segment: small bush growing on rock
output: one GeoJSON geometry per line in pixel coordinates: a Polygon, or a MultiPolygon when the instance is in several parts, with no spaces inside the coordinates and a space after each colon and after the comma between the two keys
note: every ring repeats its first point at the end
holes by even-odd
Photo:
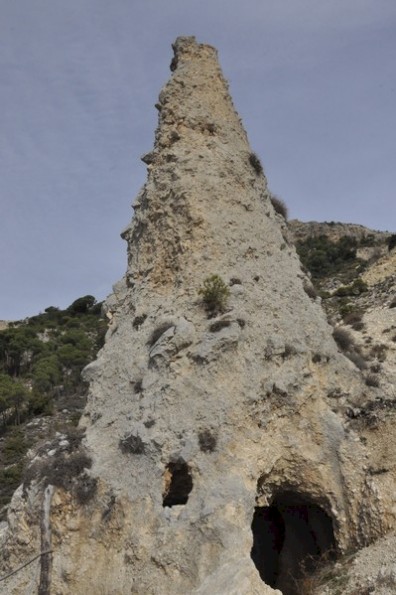
{"type": "Polygon", "coordinates": [[[142,379],[139,379],[141,380],[137,380],[133,385],[133,388],[135,393],[138,394],[142,393],[143,391],[142,379]]]}
{"type": "Polygon", "coordinates": [[[263,168],[259,158],[258,157],[255,153],[250,153],[249,157],[249,161],[251,165],[255,171],[257,175],[259,175],[263,174],[263,168]]]}
{"type": "Polygon", "coordinates": [[[141,437],[138,435],[129,434],[119,441],[119,447],[121,451],[125,454],[127,453],[140,455],[145,453],[145,445],[141,437]]]}
{"type": "Polygon", "coordinates": [[[95,496],[97,489],[97,479],[88,475],[89,474],[84,473],[79,479],[75,487],[74,492],[76,497],[79,504],[84,505],[88,503],[95,496]]]}
{"type": "Polygon", "coordinates": [[[312,299],[317,299],[315,298],[319,295],[318,294],[316,290],[313,285],[306,282],[305,282],[303,286],[303,288],[306,294],[312,299]]]}
{"type": "Polygon", "coordinates": [[[285,346],[284,351],[282,354],[283,359],[286,359],[296,354],[296,350],[294,346],[289,343],[286,343],[285,346]]]}
{"type": "Polygon", "coordinates": [[[76,450],[80,447],[84,434],[84,430],[80,428],[76,427],[67,427],[66,432],[66,438],[69,444],[66,451],[71,452],[76,450]]]}
{"type": "Polygon", "coordinates": [[[352,352],[347,354],[348,359],[353,362],[356,366],[358,368],[361,370],[368,368],[365,360],[359,353],[355,352],[352,352]]]}
{"type": "Polygon", "coordinates": [[[392,234],[389,238],[387,243],[388,247],[388,251],[390,252],[392,250],[396,247],[396,234],[392,234]]]}
{"type": "Polygon", "coordinates": [[[358,311],[352,311],[348,313],[343,317],[343,322],[348,325],[352,326],[353,329],[357,331],[362,331],[365,326],[362,320],[362,316],[363,316],[362,312],[358,311]]]}
{"type": "Polygon", "coordinates": [[[270,199],[275,212],[279,214],[287,221],[288,217],[288,210],[287,206],[284,201],[275,195],[271,194],[270,195],[270,199]]]}
{"type": "Polygon", "coordinates": [[[6,506],[10,500],[14,492],[18,487],[20,485],[23,472],[23,460],[18,463],[13,465],[10,465],[0,470],[0,521],[5,520],[6,512],[6,506]]]}
{"type": "Polygon", "coordinates": [[[217,275],[212,275],[204,280],[203,286],[199,290],[199,294],[202,296],[205,307],[209,314],[214,315],[214,314],[224,312],[227,304],[230,293],[229,289],[222,279],[217,275]]]}
{"type": "Polygon", "coordinates": [[[378,377],[373,374],[370,374],[366,376],[365,380],[365,384],[370,387],[379,387],[379,381],[378,377]]]}
{"type": "Polygon", "coordinates": [[[367,291],[368,287],[366,283],[360,278],[357,278],[352,284],[348,286],[342,286],[337,289],[334,293],[335,296],[340,297],[359,295],[367,291]]]}
{"type": "Polygon", "coordinates": [[[217,438],[210,430],[206,429],[199,433],[198,437],[200,449],[203,452],[212,452],[215,450],[217,443],[217,438]]]}
{"type": "Polygon", "coordinates": [[[231,325],[231,321],[227,320],[220,320],[211,324],[209,328],[210,332],[214,332],[213,333],[221,331],[224,328],[226,328],[230,326],[231,325]]]}
{"type": "Polygon", "coordinates": [[[376,344],[378,345],[374,345],[371,349],[370,354],[373,358],[377,358],[380,362],[384,362],[386,360],[387,354],[387,349],[388,349],[387,345],[383,344],[376,344]]]}
{"type": "Polygon", "coordinates": [[[352,337],[350,333],[345,329],[340,327],[336,327],[333,332],[333,337],[339,347],[342,351],[348,351],[354,346],[354,342],[352,337]]]}
{"type": "Polygon", "coordinates": [[[78,451],[71,454],[61,453],[38,462],[30,466],[26,471],[24,475],[24,490],[28,487],[32,480],[37,479],[40,481],[44,479],[46,484],[50,484],[56,487],[62,488],[66,490],[70,490],[76,478],[92,466],[92,460],[84,451],[78,451]]]}
{"type": "Polygon", "coordinates": [[[346,316],[352,312],[353,312],[353,305],[349,303],[343,303],[343,300],[340,300],[339,313],[342,318],[345,319],[346,316]]]}
{"type": "Polygon", "coordinates": [[[362,313],[356,310],[355,311],[351,311],[344,315],[343,317],[343,321],[344,323],[352,326],[354,324],[362,321],[362,313]]]}
{"type": "Polygon", "coordinates": [[[145,314],[141,314],[143,315],[136,316],[133,321],[132,324],[133,328],[135,329],[139,329],[142,324],[143,324],[147,317],[147,315],[145,314]]]}
{"type": "Polygon", "coordinates": [[[78,476],[86,469],[91,467],[92,461],[86,453],[82,452],[76,452],[68,456],[61,455],[54,458],[53,464],[47,470],[46,475],[48,482],[53,485],[67,489],[72,479],[78,476]]]}

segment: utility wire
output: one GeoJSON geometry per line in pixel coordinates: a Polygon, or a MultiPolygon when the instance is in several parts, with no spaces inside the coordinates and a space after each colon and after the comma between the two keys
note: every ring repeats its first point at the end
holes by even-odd
{"type": "Polygon", "coordinates": [[[38,554],[30,560],[21,566],[14,570],[8,574],[0,578],[0,582],[5,580],[11,576],[15,574],[33,562],[37,559],[44,555],[49,554],[53,552],[53,550],[48,550],[42,552],[38,554]]]}

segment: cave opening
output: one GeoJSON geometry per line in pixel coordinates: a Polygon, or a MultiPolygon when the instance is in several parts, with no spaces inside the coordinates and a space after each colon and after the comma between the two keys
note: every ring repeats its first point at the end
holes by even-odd
{"type": "Polygon", "coordinates": [[[193,487],[193,483],[190,469],[188,465],[184,460],[180,458],[175,462],[170,462],[167,466],[164,476],[165,480],[165,487],[163,495],[163,507],[171,507],[175,505],[183,505],[187,503],[189,495],[193,487]]]}
{"type": "Polygon", "coordinates": [[[255,508],[252,524],[253,542],[251,557],[263,581],[270,586],[281,590],[284,595],[299,595],[301,591],[301,581],[316,569],[318,565],[335,557],[335,543],[332,520],[330,516],[319,506],[300,494],[291,492],[284,492],[277,495],[270,506],[255,508]]]}

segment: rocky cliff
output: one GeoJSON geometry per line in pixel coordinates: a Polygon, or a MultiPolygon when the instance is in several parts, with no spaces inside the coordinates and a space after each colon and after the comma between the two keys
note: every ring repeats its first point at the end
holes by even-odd
{"type": "Polygon", "coordinates": [[[133,221],[123,234],[128,244],[128,271],[105,306],[111,321],[104,348],[84,373],[90,384],[88,404],[80,425],[85,434],[82,443],[61,436],[47,452],[39,453],[23,486],[15,493],[3,535],[3,575],[19,569],[0,584],[3,593],[110,594],[264,594],[279,589],[286,595],[297,594],[303,560],[308,574],[321,556],[332,558],[368,544],[394,526],[393,473],[370,473],[370,459],[384,456],[384,446],[369,445],[350,424],[349,409],[374,402],[379,392],[365,383],[360,370],[338,350],[319,300],[308,296],[310,281],[302,270],[282,217],[273,211],[261,164],[251,149],[220,70],[215,49],[183,37],[175,41],[171,78],[158,97],[159,122],[153,151],[143,157],[149,176],[135,203],[133,221]]]}

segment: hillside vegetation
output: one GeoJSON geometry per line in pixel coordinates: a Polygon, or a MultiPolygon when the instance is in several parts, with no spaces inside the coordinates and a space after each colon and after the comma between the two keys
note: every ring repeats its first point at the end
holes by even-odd
{"type": "Polygon", "coordinates": [[[55,432],[77,424],[85,404],[86,386],[81,377],[82,368],[93,360],[103,343],[107,325],[101,314],[101,304],[89,295],[76,300],[65,310],[49,306],[42,314],[9,324],[5,330],[0,331],[0,519],[4,513],[4,508],[21,479],[25,464],[25,456],[28,449],[39,441],[50,437],[55,432]]]}

